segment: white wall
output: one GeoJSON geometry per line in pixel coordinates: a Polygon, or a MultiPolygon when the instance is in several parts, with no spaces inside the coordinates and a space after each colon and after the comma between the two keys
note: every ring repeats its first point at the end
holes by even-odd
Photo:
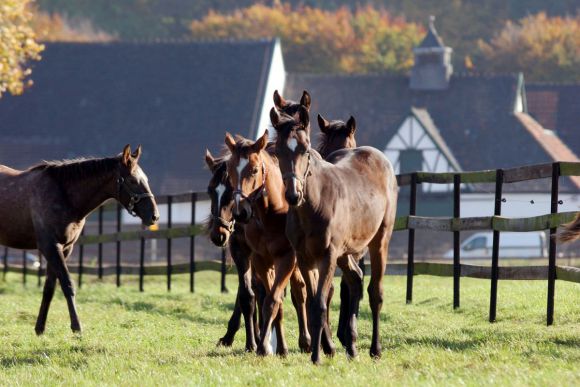
{"type": "Polygon", "coordinates": [[[265,129],[269,129],[270,137],[271,139],[274,135],[269,116],[269,112],[274,105],[273,102],[273,94],[275,90],[283,92],[285,84],[285,78],[286,76],[281,47],[280,40],[276,39],[271,62],[270,72],[267,80],[264,101],[259,117],[258,126],[255,131],[256,135],[255,139],[259,138],[264,133],[265,129]]]}

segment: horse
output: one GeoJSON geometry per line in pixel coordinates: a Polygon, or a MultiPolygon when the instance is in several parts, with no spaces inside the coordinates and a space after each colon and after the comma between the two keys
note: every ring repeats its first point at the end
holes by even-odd
{"type": "Polygon", "coordinates": [[[565,243],[572,242],[580,238],[580,213],[578,213],[573,221],[569,223],[564,225],[564,231],[561,232],[558,237],[559,241],[565,243]]]}
{"type": "MultiPolygon", "coordinates": [[[[253,269],[265,288],[265,298],[262,304],[262,319],[261,335],[257,351],[258,355],[268,355],[272,353],[270,342],[271,328],[274,323],[277,333],[277,355],[285,356],[288,352],[283,327],[283,310],[282,303],[285,286],[291,281],[291,298],[297,310],[299,326],[299,346],[302,351],[309,352],[311,347],[311,338],[308,330],[306,308],[306,293],[304,281],[296,266],[295,254],[284,233],[288,205],[284,199],[281,175],[275,159],[266,149],[268,136],[267,131],[255,142],[239,137],[235,140],[228,132],[225,137],[225,143],[232,155],[226,163],[231,186],[235,188],[233,213],[235,219],[246,223],[245,230],[246,241],[252,249],[251,264],[253,269]]],[[[330,347],[326,347],[329,352],[334,350],[330,347]]]]}
{"type": "MultiPolygon", "coordinates": [[[[216,246],[223,247],[230,241],[229,246],[231,254],[237,269],[239,280],[238,293],[236,297],[236,303],[228,324],[228,328],[225,335],[218,340],[218,345],[231,346],[236,333],[240,326],[240,316],[244,316],[246,331],[246,351],[251,352],[256,351],[256,344],[259,340],[260,325],[255,317],[256,291],[258,298],[258,305],[262,304],[264,293],[263,285],[257,281],[251,271],[250,259],[251,249],[246,243],[243,223],[234,221],[232,212],[233,202],[233,189],[229,183],[225,162],[230,154],[215,159],[207,149],[204,160],[212,173],[212,177],[207,189],[211,199],[211,214],[207,226],[210,239],[216,246]]],[[[289,114],[295,114],[301,104],[309,109],[311,98],[307,91],[303,91],[300,102],[285,99],[275,90],[273,98],[278,109],[289,114]]]]}
{"type": "Polygon", "coordinates": [[[147,177],[138,164],[141,153],[141,145],[132,154],[130,146],[126,145],[120,155],[114,157],[44,162],[24,171],[16,170],[0,164],[0,244],[17,249],[38,249],[45,257],[47,264],[45,281],[40,309],[35,327],[36,335],[44,334],[48,311],[55,291],[56,280],[58,279],[67,302],[73,333],[82,331],[75,304],[75,290],[66,263],[82,230],[88,215],[108,199],[115,199],[121,203],[131,215],[140,217],[145,226],[153,225],[159,220],[159,214],[154,197],[149,187],[147,177]]]}
{"type": "MultiPolygon", "coordinates": [[[[360,256],[366,247],[369,251],[371,262],[371,278],[368,289],[373,321],[372,343],[370,349],[371,357],[378,358],[382,355],[379,337],[379,318],[383,300],[382,282],[388,254],[388,247],[394,226],[398,191],[395,174],[392,166],[383,153],[372,147],[363,147],[333,152],[334,163],[325,161],[311,146],[309,113],[305,108],[299,108],[298,118],[278,113],[275,108],[270,111],[271,122],[277,132],[276,151],[285,182],[285,197],[291,207],[287,218],[286,233],[296,251],[298,264],[306,282],[310,302],[309,313],[312,329],[312,352],[311,359],[314,364],[320,364],[320,346],[327,310],[326,299],[337,265],[341,267],[349,281],[350,299],[346,350],[350,357],[356,356],[356,311],[358,305],[360,284],[348,255],[360,256]]],[[[356,121],[351,117],[347,126],[351,129],[356,129],[356,121]]]]}
{"type": "Polygon", "coordinates": [[[208,150],[206,150],[205,161],[212,174],[207,190],[211,200],[211,212],[207,227],[211,241],[218,247],[223,247],[228,244],[231,255],[237,269],[239,285],[234,310],[228,324],[227,333],[218,341],[218,345],[231,346],[235,335],[240,326],[240,318],[242,314],[245,322],[246,337],[245,350],[250,353],[256,351],[260,331],[258,321],[256,317],[256,291],[258,295],[258,304],[263,298],[263,286],[255,281],[251,271],[250,260],[251,248],[246,244],[244,226],[241,222],[236,223],[232,215],[233,199],[233,190],[230,185],[226,168],[226,162],[229,156],[214,158],[208,150]]]}

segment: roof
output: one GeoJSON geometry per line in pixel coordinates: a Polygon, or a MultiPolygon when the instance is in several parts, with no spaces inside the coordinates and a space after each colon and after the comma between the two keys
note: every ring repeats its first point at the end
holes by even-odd
{"type": "Polygon", "coordinates": [[[205,189],[209,176],[204,167],[203,155],[206,147],[215,152],[222,147],[224,131],[229,131],[246,135],[257,125],[263,96],[264,76],[268,71],[275,43],[271,40],[245,42],[216,41],[212,42],[136,43],[48,43],[42,59],[33,69],[34,86],[19,97],[5,96],[0,101],[1,130],[0,135],[0,163],[19,168],[25,168],[44,159],[58,159],[82,156],[109,156],[119,153],[127,143],[144,145],[140,164],[148,175],[154,192],[160,194],[205,189]]]}
{"type": "Polygon", "coordinates": [[[431,15],[429,22],[429,26],[427,34],[423,40],[417,48],[421,49],[436,48],[445,48],[442,38],[438,34],[436,30],[434,25],[435,17],[431,15]]]}
{"type": "Polygon", "coordinates": [[[550,129],[555,130],[558,134],[576,155],[580,155],[580,83],[574,84],[526,84],[528,112],[544,127],[550,129]]]}
{"type": "MultiPolygon", "coordinates": [[[[521,120],[525,114],[515,115],[514,110],[516,96],[521,90],[521,76],[517,74],[498,75],[470,74],[453,74],[448,89],[434,91],[410,90],[408,77],[380,74],[335,76],[330,75],[289,74],[285,94],[289,98],[296,98],[306,88],[312,96],[311,114],[320,113],[331,119],[343,119],[353,114],[357,120],[357,144],[375,146],[381,150],[396,131],[399,124],[413,106],[427,111],[448,147],[464,171],[515,167],[550,162],[570,157],[570,150],[555,135],[548,149],[539,142],[538,138],[521,120]]],[[[546,191],[545,181],[518,183],[517,187],[506,186],[506,190],[546,191]]],[[[580,187],[568,179],[562,179],[562,191],[577,191],[580,187]]]]}

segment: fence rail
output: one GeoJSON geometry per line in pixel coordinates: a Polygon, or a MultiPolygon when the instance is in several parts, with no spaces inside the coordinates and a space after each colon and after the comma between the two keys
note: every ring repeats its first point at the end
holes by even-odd
{"type": "MultiPolygon", "coordinates": [[[[399,186],[410,186],[409,216],[401,216],[396,219],[395,231],[409,231],[407,264],[392,264],[387,267],[387,274],[407,275],[406,301],[411,304],[413,297],[413,276],[423,274],[453,277],[453,306],[457,309],[460,305],[460,277],[491,279],[489,321],[495,321],[497,305],[497,281],[507,279],[548,280],[547,325],[553,324],[555,279],[580,283],[580,269],[556,265],[556,253],[557,243],[554,237],[558,226],[573,219],[576,212],[558,213],[559,177],[564,176],[580,176],[580,162],[557,162],[515,168],[454,173],[439,173],[419,172],[397,175],[399,186]],[[499,255],[501,232],[516,232],[550,230],[549,264],[545,266],[511,267],[499,267],[499,255]],[[503,185],[537,179],[551,179],[551,214],[522,218],[506,218],[501,215],[503,185]],[[453,232],[453,264],[439,263],[415,262],[415,230],[429,230],[453,232]],[[417,216],[417,186],[422,183],[441,184],[453,184],[453,218],[417,216]],[[461,231],[493,230],[492,267],[461,264],[459,245],[461,231]],[[495,207],[493,216],[461,218],[461,185],[480,183],[495,183],[495,207]]],[[[225,290],[225,276],[228,270],[223,249],[221,261],[195,261],[195,236],[203,234],[203,227],[195,223],[195,202],[210,199],[206,193],[191,192],[182,194],[156,197],[158,204],[167,204],[169,218],[166,228],[158,230],[121,231],[121,205],[108,203],[98,210],[98,235],[82,235],[79,239],[79,264],[69,266],[70,271],[79,274],[79,286],[82,286],[82,274],[103,276],[116,275],[117,286],[121,286],[121,275],[139,275],[139,288],[143,291],[143,279],[145,275],[163,275],[167,277],[167,289],[171,290],[171,274],[190,273],[190,291],[194,292],[194,273],[204,270],[219,270],[222,274],[221,287],[225,290]],[[158,239],[167,241],[167,261],[165,265],[144,265],[145,240],[158,239]],[[190,238],[190,263],[173,264],[172,259],[172,238],[190,238]],[[178,203],[192,203],[190,226],[173,227],[171,219],[171,206],[178,203]],[[121,242],[140,241],[140,265],[121,264],[121,242]],[[98,267],[83,265],[84,246],[98,244],[98,267]],[[103,234],[103,215],[104,211],[116,211],[117,233],[103,234]],[[102,247],[105,243],[116,243],[116,265],[103,265],[102,247]]],[[[39,282],[44,270],[27,269],[25,257],[21,267],[7,266],[6,257],[8,253],[6,248],[3,263],[3,272],[20,272],[25,283],[27,274],[37,273],[39,282]]]]}

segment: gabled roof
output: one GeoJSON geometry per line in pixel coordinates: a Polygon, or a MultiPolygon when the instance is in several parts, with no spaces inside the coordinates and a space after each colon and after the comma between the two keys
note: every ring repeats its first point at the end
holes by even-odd
{"type": "MultiPolygon", "coordinates": [[[[410,90],[407,77],[378,74],[341,76],[325,75],[289,74],[285,94],[290,98],[297,98],[304,88],[312,95],[311,115],[315,116],[319,112],[330,119],[343,119],[353,114],[357,120],[357,144],[370,145],[382,149],[397,129],[397,125],[408,113],[411,106],[427,110],[449,149],[464,171],[515,167],[556,161],[569,156],[569,150],[557,136],[552,140],[558,144],[556,152],[548,151],[526,127],[514,112],[516,96],[522,90],[518,74],[498,75],[472,74],[456,74],[451,77],[448,89],[433,91],[410,90]]],[[[545,182],[529,182],[518,184],[514,189],[546,191],[545,182]]],[[[577,191],[580,187],[568,179],[562,179],[561,190],[577,191]]],[[[508,184],[505,189],[512,189],[508,184]]]]}
{"type": "Polygon", "coordinates": [[[461,166],[455,158],[453,154],[450,150],[441,134],[433,122],[427,110],[414,107],[411,108],[411,113],[418,121],[425,130],[431,139],[439,149],[444,156],[455,171],[462,171],[461,166]]]}
{"type": "Polygon", "coordinates": [[[268,72],[275,43],[271,40],[246,42],[217,41],[213,42],[135,43],[48,43],[41,62],[35,64],[32,76],[35,85],[19,97],[5,96],[0,101],[0,163],[19,168],[25,168],[44,159],[58,159],[82,156],[107,156],[119,153],[125,144],[143,144],[142,166],[148,175],[154,192],[159,194],[205,189],[210,174],[204,168],[203,156],[206,146],[215,153],[222,147],[225,130],[248,136],[258,123],[265,84],[263,78],[268,72]]]}
{"type": "Polygon", "coordinates": [[[534,83],[526,85],[528,111],[541,125],[549,129],[555,130],[558,135],[571,149],[576,155],[580,155],[580,83],[572,84],[543,84],[534,83]]]}

